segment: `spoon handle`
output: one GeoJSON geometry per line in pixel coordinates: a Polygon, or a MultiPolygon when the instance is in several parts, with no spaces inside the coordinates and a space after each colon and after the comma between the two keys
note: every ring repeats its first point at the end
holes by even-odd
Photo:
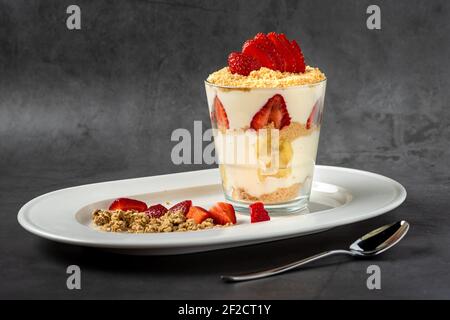
{"type": "Polygon", "coordinates": [[[333,250],[331,251],[326,251],[304,259],[290,263],[286,265],[277,267],[267,270],[235,276],[231,275],[225,276],[221,276],[221,279],[228,282],[234,282],[251,280],[263,278],[286,272],[287,271],[291,270],[322,258],[338,254],[342,254],[353,255],[352,251],[342,250],[333,250]]]}

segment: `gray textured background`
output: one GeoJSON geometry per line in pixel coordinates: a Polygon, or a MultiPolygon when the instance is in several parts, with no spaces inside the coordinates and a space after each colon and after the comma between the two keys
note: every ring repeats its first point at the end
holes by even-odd
{"type": "Polygon", "coordinates": [[[431,298],[450,298],[449,252],[450,130],[449,80],[450,18],[448,1],[140,1],[38,1],[0,0],[0,298],[431,298]],[[259,246],[177,257],[126,258],[93,250],[54,244],[26,233],[16,222],[17,211],[28,200],[45,192],[78,184],[207,168],[203,165],[174,166],[170,160],[170,133],[177,128],[193,129],[193,120],[203,120],[205,127],[209,127],[203,81],[209,73],[224,65],[229,52],[239,49],[242,42],[259,31],[268,32],[276,30],[300,41],[307,63],[319,66],[328,76],[325,113],[318,158],[318,163],[366,169],[389,176],[404,184],[409,194],[405,204],[388,215],[321,234],[259,246]],[[330,264],[261,281],[230,286],[221,283],[216,276],[224,272],[249,270],[302,257],[315,251],[344,245],[365,230],[396,218],[407,218],[413,225],[411,233],[397,249],[373,261],[330,264]],[[83,271],[83,290],[76,292],[65,290],[65,267],[70,264],[79,264],[83,271]],[[365,268],[371,263],[379,263],[383,272],[382,291],[372,292],[365,288],[365,268]],[[82,9],[82,31],[68,31],[65,24],[67,5],[77,3],[82,9]],[[367,5],[379,4],[382,11],[382,30],[368,31],[365,25],[367,5]]]}

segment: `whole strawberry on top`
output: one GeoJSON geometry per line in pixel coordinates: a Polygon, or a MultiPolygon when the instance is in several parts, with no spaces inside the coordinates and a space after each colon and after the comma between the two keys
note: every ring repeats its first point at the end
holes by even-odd
{"type": "Polygon", "coordinates": [[[246,41],[243,45],[241,52],[233,52],[228,55],[228,66],[231,73],[235,73],[246,76],[250,74],[253,70],[258,70],[263,67],[283,72],[297,73],[301,73],[305,72],[305,63],[303,54],[298,43],[294,40],[290,40],[282,33],[271,32],[267,34],[259,33],[252,39],[246,41]]]}

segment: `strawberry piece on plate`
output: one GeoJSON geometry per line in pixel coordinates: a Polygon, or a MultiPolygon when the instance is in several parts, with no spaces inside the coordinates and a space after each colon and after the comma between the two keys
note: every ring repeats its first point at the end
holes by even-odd
{"type": "Polygon", "coordinates": [[[236,52],[232,52],[228,57],[228,63],[229,69],[232,74],[237,73],[245,76],[249,75],[251,71],[256,70],[260,70],[261,66],[260,62],[251,56],[242,53],[236,52]]]}
{"type": "Polygon", "coordinates": [[[295,40],[292,40],[291,45],[292,51],[294,55],[296,62],[296,68],[295,72],[302,73],[306,72],[305,71],[305,64],[304,57],[299,45],[298,44],[295,40]]]}
{"type": "Polygon", "coordinates": [[[111,205],[110,204],[109,210],[119,210],[126,211],[131,210],[139,212],[143,212],[147,210],[147,206],[144,202],[132,199],[126,198],[119,198],[115,200],[114,200],[111,205]]]}
{"type": "Polygon", "coordinates": [[[151,206],[144,212],[149,216],[154,218],[158,218],[166,214],[168,210],[167,208],[160,204],[156,204],[156,205],[151,206]]]}
{"type": "Polygon", "coordinates": [[[210,217],[214,219],[214,223],[222,225],[229,224],[227,223],[235,224],[236,222],[236,217],[234,207],[230,204],[222,202],[217,202],[214,206],[209,209],[210,217]]]}
{"type": "Polygon", "coordinates": [[[258,130],[265,127],[270,123],[273,123],[275,128],[280,130],[284,127],[290,124],[291,119],[287,110],[286,104],[283,97],[279,93],[270,98],[267,102],[253,117],[250,125],[252,129],[258,130]]]}
{"type": "Polygon", "coordinates": [[[203,208],[196,206],[191,206],[186,216],[187,219],[192,219],[198,224],[202,223],[205,220],[210,217],[210,213],[206,210],[203,208]]]}
{"type": "Polygon", "coordinates": [[[249,207],[250,211],[251,223],[261,222],[270,220],[270,217],[267,211],[265,210],[264,205],[262,202],[258,202],[251,204],[249,207]]]}
{"type": "Polygon", "coordinates": [[[220,130],[224,130],[229,129],[229,123],[227,115],[224,107],[222,103],[217,96],[216,96],[214,100],[214,118],[217,122],[217,126],[220,130]]]}
{"type": "Polygon", "coordinates": [[[185,215],[187,214],[189,210],[192,205],[192,201],[190,200],[187,200],[180,202],[171,207],[168,211],[173,212],[181,212],[185,215]]]}

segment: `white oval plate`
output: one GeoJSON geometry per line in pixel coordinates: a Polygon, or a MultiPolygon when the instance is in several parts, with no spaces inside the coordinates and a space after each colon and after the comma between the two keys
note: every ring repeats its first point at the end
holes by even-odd
{"type": "Polygon", "coordinates": [[[247,215],[237,214],[238,225],[230,227],[188,232],[134,234],[97,231],[91,224],[91,215],[94,209],[107,208],[112,200],[119,197],[129,197],[141,200],[151,204],[168,202],[172,204],[189,198],[194,204],[208,208],[216,202],[224,199],[221,188],[218,169],[196,171],[133,179],[99,183],[64,189],[46,194],[32,200],[22,207],[18,215],[18,221],[29,232],[50,240],[84,246],[105,248],[127,254],[179,254],[212,250],[265,242],[304,235],[363,220],[385,213],[399,206],[406,199],[406,190],[401,184],[389,178],[369,172],[345,168],[326,166],[316,166],[309,213],[272,217],[271,221],[251,224],[247,215]]]}

